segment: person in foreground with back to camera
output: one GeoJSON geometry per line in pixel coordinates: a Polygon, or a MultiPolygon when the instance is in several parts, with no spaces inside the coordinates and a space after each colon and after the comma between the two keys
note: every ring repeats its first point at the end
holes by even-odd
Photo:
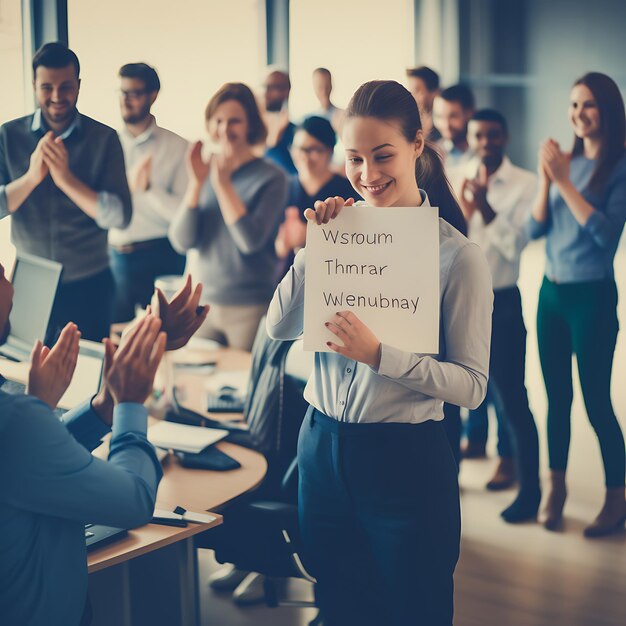
{"type": "MultiPolygon", "coordinates": [[[[464,228],[463,216],[449,188],[439,157],[424,141],[417,104],[409,92],[395,81],[373,81],[360,86],[347,107],[343,136],[347,152],[347,174],[355,190],[373,207],[439,205],[441,322],[440,353],[434,356],[410,353],[380,342],[353,312],[339,311],[326,325],[340,341],[329,343],[330,352],[316,352],[314,371],[304,394],[311,405],[301,429],[298,454],[300,519],[306,564],[318,581],[318,598],[326,626],[369,624],[451,626],[453,613],[453,574],[459,554],[460,516],[456,466],[442,424],[444,401],[473,408],[481,404],[487,385],[493,296],[489,268],[479,248],[459,233],[454,224],[464,228]]],[[[294,339],[303,333],[305,249],[301,250],[273,297],[268,314],[267,331],[275,339],[294,339]]],[[[329,222],[354,201],[334,196],[306,211],[310,229],[329,222]]]]}
{"type": "Polygon", "coordinates": [[[551,531],[561,528],[566,494],[565,475],[568,459],[571,426],[572,380],[572,351],[576,354],[580,383],[589,420],[598,438],[604,466],[606,490],[604,506],[594,521],[583,533],[588,537],[602,536],[622,529],[626,520],[625,479],[626,460],[623,434],[613,409],[610,394],[612,366],[618,331],[617,294],[613,264],[626,217],[626,128],[624,103],[618,87],[610,77],[593,71],[577,80],[571,91],[569,113],[575,136],[572,154],[562,152],[558,143],[552,139],[542,142],[539,153],[539,190],[528,225],[531,238],[546,237],[547,265],[539,296],[537,316],[537,335],[541,365],[548,399],[548,442],[551,476],[551,488],[544,512],[544,526],[551,531]]]}
{"type": "MultiPolygon", "coordinates": [[[[162,320],[150,313],[127,333],[117,351],[109,340],[105,340],[104,383],[98,395],[65,414],[61,422],[52,411],[70,384],[78,358],[80,333],[75,324],[68,323],[52,349],[36,344],[32,353],[27,395],[12,395],[0,390],[0,580],[0,614],[3,624],[26,626],[73,626],[90,623],[91,611],[87,598],[87,560],[83,525],[88,522],[130,528],[149,522],[153,513],[157,489],[162,472],[153,448],[146,438],[147,412],[143,404],[151,392],[155,373],[164,351],[184,345],[206,317],[207,307],[198,308],[199,287],[192,293],[190,280],[170,304],[158,293],[158,307],[162,320]],[[112,428],[108,463],[90,454],[112,428]]],[[[0,343],[7,338],[13,290],[0,264],[0,343]]]]}

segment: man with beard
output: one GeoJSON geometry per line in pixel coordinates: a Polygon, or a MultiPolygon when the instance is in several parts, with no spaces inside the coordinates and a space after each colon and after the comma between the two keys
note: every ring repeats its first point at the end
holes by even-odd
{"type": "Polygon", "coordinates": [[[264,113],[263,118],[268,130],[265,156],[281,167],[289,174],[297,174],[290,152],[296,127],[294,123],[289,120],[288,103],[291,85],[288,73],[279,69],[270,69],[263,84],[263,105],[264,113]]]}
{"type": "Polygon", "coordinates": [[[47,43],[33,57],[33,85],[38,106],[35,113],[7,123],[0,128],[0,219],[11,214],[12,239],[19,253],[28,253],[63,263],[63,276],[50,319],[47,342],[51,343],[69,320],[79,325],[84,338],[98,341],[109,334],[110,310],[114,286],[109,264],[106,230],[113,227],[124,228],[130,221],[132,210],[121,145],[114,130],[78,112],[76,106],[80,85],[80,66],[77,56],[62,43],[47,43]]]}
{"type": "Polygon", "coordinates": [[[160,91],[160,81],[155,69],[144,63],[130,63],[120,68],[120,108],[124,126],[119,135],[124,152],[127,174],[133,202],[133,217],[127,229],[110,229],[109,234],[110,256],[116,287],[114,321],[121,322],[133,319],[136,305],[144,307],[149,303],[154,287],[154,279],[159,276],[184,273],[185,257],[178,254],[172,247],[167,237],[170,222],[183,197],[187,184],[185,154],[188,146],[187,141],[176,134],[157,125],[151,109],[160,91]]]}
{"type": "Polygon", "coordinates": [[[443,152],[445,160],[446,172],[451,167],[465,163],[470,160],[472,156],[467,141],[467,125],[475,110],[475,101],[474,96],[470,88],[462,84],[457,84],[445,89],[435,97],[433,104],[433,124],[442,137],[437,143],[443,152]]]}

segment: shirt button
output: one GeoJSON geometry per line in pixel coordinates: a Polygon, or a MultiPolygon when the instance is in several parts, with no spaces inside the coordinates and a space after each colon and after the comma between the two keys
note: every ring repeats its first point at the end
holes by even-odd
{"type": "Polygon", "coordinates": [[[352,369],[351,371],[351,368],[347,368],[347,373],[351,373],[352,369]]]}
{"type": "Polygon", "coordinates": [[[340,405],[344,405],[346,403],[344,401],[340,401],[340,405]]]}

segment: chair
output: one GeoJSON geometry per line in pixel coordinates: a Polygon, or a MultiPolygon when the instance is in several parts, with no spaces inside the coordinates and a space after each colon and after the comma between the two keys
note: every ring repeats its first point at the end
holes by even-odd
{"type": "MultiPolygon", "coordinates": [[[[313,354],[302,352],[302,341],[295,341],[283,356],[280,371],[280,395],[274,422],[277,428],[275,441],[283,441],[280,453],[268,459],[269,465],[274,461],[275,465],[281,468],[281,476],[270,477],[269,482],[243,501],[237,502],[223,511],[224,524],[199,538],[196,546],[214,549],[217,560],[224,563],[233,563],[239,569],[257,572],[265,576],[264,590],[266,604],[271,607],[284,606],[314,607],[316,602],[296,601],[280,597],[278,579],[301,578],[315,584],[315,579],[305,570],[300,557],[301,541],[298,523],[297,498],[297,461],[296,456],[297,432],[308,407],[303,398],[303,390],[313,365],[313,354]],[[290,462],[285,466],[288,449],[290,453],[290,462]]],[[[319,615],[309,624],[316,626],[322,623],[319,615]]]]}

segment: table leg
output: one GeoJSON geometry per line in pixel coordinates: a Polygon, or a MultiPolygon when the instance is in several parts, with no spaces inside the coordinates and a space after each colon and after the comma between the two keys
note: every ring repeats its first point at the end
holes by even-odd
{"type": "Polygon", "coordinates": [[[198,577],[197,556],[192,537],[127,562],[90,575],[90,594],[94,615],[93,626],[117,624],[121,626],[170,626],[174,624],[182,626],[199,626],[200,618],[198,591],[198,577]],[[128,605],[129,610],[119,611],[128,605]],[[117,610],[114,615],[110,610],[117,610]]]}

